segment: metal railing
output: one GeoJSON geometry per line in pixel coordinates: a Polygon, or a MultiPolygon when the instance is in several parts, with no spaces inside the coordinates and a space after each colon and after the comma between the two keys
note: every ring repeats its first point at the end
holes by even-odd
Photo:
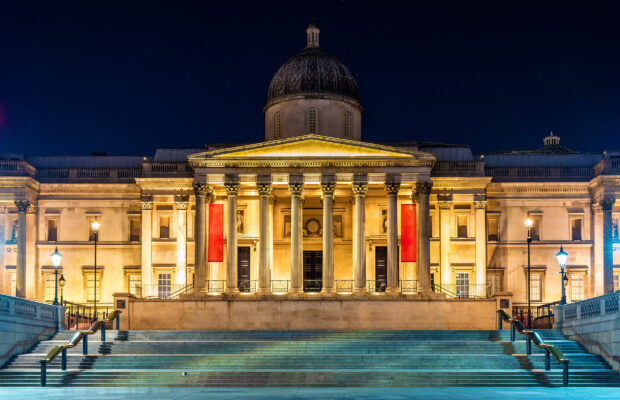
{"type": "Polygon", "coordinates": [[[335,280],[335,283],[336,293],[353,293],[353,290],[354,280],[335,280]]]}
{"type": "Polygon", "coordinates": [[[136,286],[136,291],[141,293],[143,299],[168,299],[177,298],[179,294],[187,290],[190,285],[182,284],[168,284],[164,285],[154,284],[142,284],[136,286]]]}
{"type": "Polygon", "coordinates": [[[369,292],[385,292],[387,287],[387,281],[385,280],[367,280],[367,287],[369,292]]]}
{"type": "Polygon", "coordinates": [[[438,293],[442,293],[449,297],[459,299],[468,299],[487,298],[488,289],[490,285],[486,284],[471,284],[467,285],[445,284],[435,284],[434,287],[435,287],[434,291],[438,293]]]}
{"type": "Polygon", "coordinates": [[[88,336],[100,331],[101,333],[101,341],[105,343],[106,337],[106,325],[115,321],[117,332],[119,329],[119,319],[120,311],[115,310],[104,320],[98,320],[94,321],[88,330],[76,332],[66,344],[54,346],[44,358],[39,361],[41,366],[40,373],[40,386],[46,386],[46,381],[47,365],[53,361],[60,354],[62,355],[61,366],[61,370],[65,371],[67,368],[67,349],[72,348],[78,345],[81,340],[83,344],[82,355],[88,355],[88,336]]]}
{"type": "Polygon", "coordinates": [[[193,282],[171,293],[168,297],[170,299],[175,299],[181,296],[179,295],[192,293],[194,289],[194,284],[193,282]]]}
{"type": "Polygon", "coordinates": [[[241,293],[256,293],[257,289],[257,280],[240,280],[242,279],[238,280],[238,288],[241,293]]]}
{"type": "Polygon", "coordinates": [[[515,329],[521,334],[526,335],[526,347],[527,357],[531,356],[532,351],[531,346],[532,342],[538,347],[545,351],[545,370],[550,371],[550,358],[551,354],[563,367],[563,385],[568,387],[569,379],[569,361],[559,348],[553,345],[546,344],[537,332],[531,330],[527,330],[522,322],[519,320],[511,318],[505,311],[501,309],[497,311],[498,317],[498,325],[500,332],[503,328],[502,323],[504,321],[511,324],[511,342],[515,341],[515,329]]]}
{"type": "Polygon", "coordinates": [[[321,292],[322,286],[322,280],[320,279],[315,279],[311,280],[305,279],[303,281],[303,291],[306,292],[317,293],[321,292]]]}
{"type": "Polygon", "coordinates": [[[416,280],[400,280],[400,292],[403,294],[414,294],[418,293],[418,281],[416,280]]]}
{"type": "Polygon", "coordinates": [[[93,303],[87,303],[85,304],[72,302],[64,300],[61,305],[65,308],[65,323],[68,329],[87,329],[94,320],[106,320],[110,314],[114,311],[114,306],[110,303],[97,303],[96,316],[95,313],[95,308],[93,303]]]}
{"type": "Polygon", "coordinates": [[[562,302],[560,301],[557,301],[545,304],[544,304],[537,307],[535,316],[533,320],[533,327],[537,329],[552,329],[554,322],[554,307],[562,302]]]}
{"type": "Polygon", "coordinates": [[[272,293],[287,293],[289,292],[290,280],[272,280],[271,283],[271,289],[272,293]]]}
{"type": "Polygon", "coordinates": [[[206,283],[206,289],[207,293],[223,293],[225,290],[226,285],[226,281],[224,280],[207,280],[206,283]]]}

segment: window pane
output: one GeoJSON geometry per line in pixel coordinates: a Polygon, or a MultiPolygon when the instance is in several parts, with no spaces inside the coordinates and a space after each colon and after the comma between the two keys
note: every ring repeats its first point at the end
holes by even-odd
{"type": "Polygon", "coordinates": [[[488,241],[498,241],[498,222],[497,218],[492,218],[488,220],[488,225],[487,229],[488,235],[488,241]]]}
{"type": "Polygon", "coordinates": [[[571,274],[570,279],[571,301],[579,301],[584,299],[584,278],[583,274],[571,274]]]}
{"type": "Polygon", "coordinates": [[[613,280],[614,290],[615,291],[619,290],[619,275],[617,274],[613,276],[613,280]]]}
{"type": "Polygon", "coordinates": [[[536,241],[540,240],[540,219],[538,218],[532,218],[533,224],[531,228],[531,234],[532,240],[536,240],[536,241]]]}
{"type": "Polygon", "coordinates": [[[55,292],[55,275],[53,274],[46,274],[45,277],[45,301],[52,301],[54,300],[55,292]]]}
{"type": "Polygon", "coordinates": [[[501,288],[502,279],[501,281],[502,276],[498,273],[496,273],[488,275],[488,281],[490,293],[488,294],[492,295],[502,291],[502,286],[501,288]]]}
{"type": "Polygon", "coordinates": [[[467,236],[467,216],[465,215],[461,215],[457,216],[457,237],[462,238],[466,238],[467,236]]]}
{"type": "Polygon", "coordinates": [[[469,273],[456,273],[456,293],[457,297],[465,297],[463,298],[469,297],[469,273]]]}
{"type": "Polygon", "coordinates": [[[542,274],[532,274],[531,279],[530,293],[531,301],[537,302],[542,301],[542,274]]]}
{"type": "Polygon", "coordinates": [[[57,221],[55,220],[48,220],[48,231],[47,240],[50,241],[57,241],[57,221]]]}
{"type": "Polygon", "coordinates": [[[135,295],[139,297],[141,297],[141,275],[139,274],[130,274],[128,277],[128,285],[129,293],[135,295]]]}
{"type": "Polygon", "coordinates": [[[572,240],[582,240],[582,219],[580,218],[576,218],[571,220],[571,226],[572,240]]]}
{"type": "Polygon", "coordinates": [[[169,219],[171,219],[167,216],[161,216],[160,219],[160,238],[164,239],[168,239],[170,237],[169,226],[169,219]]]}
{"type": "MultiPolygon", "coordinates": [[[[95,274],[89,274],[86,276],[87,280],[87,302],[94,302],[95,298],[95,274]]],[[[101,283],[99,278],[98,277],[96,284],[97,282],[97,297],[99,301],[101,296],[100,289],[101,283]]]]}
{"type": "Polygon", "coordinates": [[[166,298],[170,295],[171,289],[171,273],[162,273],[158,274],[158,296],[161,298],[166,298]]]}

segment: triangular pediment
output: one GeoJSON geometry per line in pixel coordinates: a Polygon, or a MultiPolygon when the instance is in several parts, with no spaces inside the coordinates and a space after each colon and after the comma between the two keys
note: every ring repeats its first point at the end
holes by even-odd
{"type": "Polygon", "coordinates": [[[426,158],[430,154],[411,150],[351,140],[315,135],[302,136],[253,144],[210,151],[189,156],[189,160],[206,159],[328,159],[332,158],[373,159],[387,159],[426,158]]]}

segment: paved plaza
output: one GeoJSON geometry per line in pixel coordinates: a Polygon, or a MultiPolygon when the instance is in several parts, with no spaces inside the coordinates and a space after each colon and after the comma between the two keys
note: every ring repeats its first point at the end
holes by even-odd
{"type": "Polygon", "coordinates": [[[198,399],[239,400],[264,399],[378,399],[386,400],[419,399],[429,400],[448,399],[454,400],[461,399],[483,400],[512,399],[523,400],[542,399],[549,400],[560,399],[564,400],[583,399],[620,399],[620,388],[480,388],[470,387],[438,388],[286,388],[166,388],[151,387],[143,388],[0,388],[0,400],[55,399],[62,400],[81,399],[97,400],[144,399],[155,400],[198,399]]]}

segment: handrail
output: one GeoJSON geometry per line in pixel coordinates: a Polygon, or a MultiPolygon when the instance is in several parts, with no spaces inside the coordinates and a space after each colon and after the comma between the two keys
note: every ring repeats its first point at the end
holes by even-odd
{"type": "Polygon", "coordinates": [[[563,366],[563,385],[568,387],[569,374],[568,367],[569,361],[563,353],[557,346],[545,343],[539,333],[532,330],[528,330],[520,320],[514,319],[507,314],[502,308],[496,312],[499,316],[499,330],[502,330],[502,321],[505,321],[511,324],[511,342],[515,340],[515,329],[521,334],[526,335],[527,340],[526,347],[527,355],[531,356],[531,343],[533,342],[536,346],[545,350],[545,370],[550,370],[550,354],[563,366]]]}
{"type": "Polygon", "coordinates": [[[67,354],[67,349],[72,348],[78,345],[81,340],[83,344],[83,355],[88,355],[88,344],[87,337],[101,330],[101,341],[105,341],[106,323],[116,321],[117,332],[119,329],[119,316],[121,312],[118,310],[114,310],[108,317],[106,320],[98,320],[92,323],[89,329],[85,331],[79,331],[75,333],[69,341],[65,344],[55,346],[50,350],[46,356],[39,361],[41,365],[41,386],[46,386],[46,376],[47,364],[51,363],[58,355],[62,353],[62,357],[61,370],[66,370],[67,354]]]}

